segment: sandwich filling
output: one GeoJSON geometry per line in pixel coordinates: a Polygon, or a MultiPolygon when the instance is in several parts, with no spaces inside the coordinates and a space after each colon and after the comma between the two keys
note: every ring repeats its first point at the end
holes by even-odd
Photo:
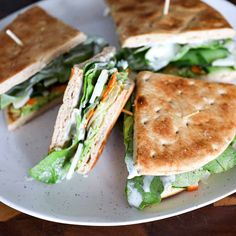
{"type": "Polygon", "coordinates": [[[88,172],[88,163],[90,162],[93,143],[100,138],[100,129],[106,122],[110,118],[106,116],[109,110],[119,97],[122,92],[129,87],[130,83],[128,77],[128,69],[121,66],[114,59],[109,62],[91,62],[85,65],[83,69],[83,85],[79,95],[78,95],[79,99],[74,109],[65,135],[66,139],[65,145],[61,148],[57,148],[51,151],[49,155],[29,171],[30,176],[39,181],[50,184],[57,183],[65,178],[70,179],[75,171],[86,173],[88,172]]]}
{"type": "MultiPolygon", "coordinates": [[[[155,204],[160,203],[164,192],[168,192],[172,190],[179,190],[181,189],[190,191],[197,190],[199,182],[202,181],[204,182],[210,175],[224,172],[236,166],[236,152],[235,148],[236,142],[236,136],[234,139],[223,153],[214,160],[201,167],[201,168],[193,171],[175,175],[163,176],[140,176],[137,169],[136,170],[133,155],[133,146],[134,120],[133,116],[125,115],[124,118],[124,140],[126,151],[125,160],[129,174],[128,179],[126,185],[126,195],[129,205],[137,208],[141,210],[147,207],[155,204]]],[[[126,106],[126,110],[134,112],[132,104],[134,99],[134,95],[129,101],[126,106]]]]}
{"type": "Polygon", "coordinates": [[[34,112],[35,112],[53,100],[62,96],[64,92],[69,78],[70,72],[71,67],[75,64],[83,62],[90,58],[101,51],[106,45],[106,44],[102,39],[98,38],[89,38],[84,42],[78,45],[72,49],[68,52],[60,56],[54,60],[48,65],[43,69],[26,81],[14,87],[6,93],[0,95],[0,110],[7,108],[10,116],[12,120],[16,120],[22,117],[29,115],[34,112]]]}
{"type": "Polygon", "coordinates": [[[187,44],[165,44],[167,43],[150,45],[137,48],[124,48],[121,50],[120,57],[126,59],[133,70],[139,71],[146,70],[159,71],[168,74],[178,75],[184,77],[188,77],[193,78],[221,72],[236,72],[236,43],[231,39],[227,39],[225,40],[218,40],[199,43],[187,44]]]}

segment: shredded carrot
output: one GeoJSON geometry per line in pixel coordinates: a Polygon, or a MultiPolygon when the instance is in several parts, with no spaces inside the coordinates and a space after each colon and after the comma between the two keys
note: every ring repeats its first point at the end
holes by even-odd
{"type": "Polygon", "coordinates": [[[30,98],[27,103],[27,105],[31,105],[31,106],[36,104],[37,103],[37,99],[35,98],[30,98]]]}
{"type": "Polygon", "coordinates": [[[60,85],[52,88],[52,92],[64,93],[65,89],[66,89],[66,85],[60,85]]]}
{"type": "Polygon", "coordinates": [[[90,110],[87,115],[87,120],[89,121],[93,115],[95,111],[94,107],[93,109],[90,110]]]}
{"type": "Polygon", "coordinates": [[[191,192],[194,191],[198,190],[198,185],[194,186],[189,186],[187,187],[187,191],[191,192]]]}
{"type": "Polygon", "coordinates": [[[107,87],[103,95],[102,96],[101,102],[102,101],[103,103],[106,99],[108,95],[115,85],[116,84],[117,74],[119,72],[115,72],[112,76],[108,83],[107,87]]]}
{"type": "Polygon", "coordinates": [[[196,74],[202,74],[202,68],[199,66],[192,66],[191,68],[192,72],[194,72],[196,74]]]}
{"type": "Polygon", "coordinates": [[[72,68],[71,71],[69,79],[70,81],[72,77],[73,77],[75,73],[75,68],[72,68]]]}
{"type": "Polygon", "coordinates": [[[128,115],[133,116],[133,113],[132,112],[125,109],[122,109],[122,112],[128,115]]]}

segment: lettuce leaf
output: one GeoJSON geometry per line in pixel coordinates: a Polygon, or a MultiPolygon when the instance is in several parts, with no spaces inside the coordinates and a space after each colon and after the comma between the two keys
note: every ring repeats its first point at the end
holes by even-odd
{"type": "MultiPolygon", "coordinates": [[[[195,65],[203,67],[210,66],[213,61],[227,57],[231,54],[227,48],[227,44],[233,40],[219,40],[217,41],[212,41],[207,43],[197,44],[192,44],[180,45],[177,53],[173,59],[172,59],[170,64],[179,68],[185,67],[189,67],[195,65]]],[[[130,68],[136,71],[149,70],[154,70],[151,65],[152,63],[145,59],[146,54],[151,47],[145,46],[144,47],[134,48],[124,48],[118,53],[117,57],[119,60],[124,59],[128,61],[130,68]]],[[[200,75],[198,75],[187,73],[193,76],[190,77],[196,77],[200,75]]],[[[191,71],[189,70],[185,70],[186,73],[191,71]]],[[[205,73],[208,73],[207,69],[205,73]]],[[[182,76],[181,74],[178,75],[182,76]]]]}
{"type": "Polygon", "coordinates": [[[127,199],[130,205],[135,207],[141,210],[148,206],[155,204],[160,203],[161,199],[161,193],[164,191],[164,187],[160,177],[157,176],[153,177],[152,181],[151,181],[149,190],[146,193],[144,190],[144,180],[145,176],[141,176],[128,180],[127,179],[127,183],[125,191],[126,193],[127,199]]]}
{"type": "Polygon", "coordinates": [[[43,82],[56,78],[55,82],[49,86],[53,86],[56,84],[66,84],[68,81],[72,65],[83,62],[99,52],[107,45],[103,40],[95,38],[90,38],[77,46],[70,51],[60,56],[54,60],[44,68],[29,79],[21,84],[17,85],[7,92],[6,94],[0,95],[0,110],[5,108],[14,102],[20,99],[25,96],[26,91],[28,91],[33,87],[33,92],[31,97],[42,95],[44,91],[48,91],[48,87],[43,82]]]}
{"type": "Polygon", "coordinates": [[[227,171],[235,166],[236,166],[236,151],[235,149],[231,144],[218,158],[212,161],[204,166],[203,169],[208,171],[212,174],[222,173],[223,172],[227,171]]]}
{"type": "Polygon", "coordinates": [[[77,146],[78,146],[78,142],[74,142],[71,146],[65,149],[57,151],[53,151],[35,166],[31,169],[29,171],[29,175],[33,178],[41,182],[49,184],[53,184],[58,182],[65,178],[70,166],[70,158],[75,154],[77,146]]]}
{"type": "Polygon", "coordinates": [[[198,185],[199,181],[205,178],[209,177],[210,173],[206,170],[204,170],[200,169],[200,170],[193,171],[180,174],[176,175],[176,179],[175,180],[172,184],[173,187],[178,188],[185,188],[185,187],[198,185]]]}

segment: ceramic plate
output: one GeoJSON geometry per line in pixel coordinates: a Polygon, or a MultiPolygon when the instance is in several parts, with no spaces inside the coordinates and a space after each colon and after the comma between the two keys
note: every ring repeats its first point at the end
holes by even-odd
{"type": "MultiPolygon", "coordinates": [[[[128,206],[124,194],[124,190],[127,174],[123,159],[124,153],[124,147],[119,127],[115,128],[97,165],[88,178],[76,176],[70,181],[65,181],[52,187],[27,179],[27,170],[34,165],[46,154],[58,109],[58,107],[36,119],[27,125],[11,133],[7,131],[3,114],[0,114],[0,201],[24,213],[47,220],[71,224],[86,225],[126,225],[157,220],[184,213],[207,205],[236,191],[236,168],[223,174],[219,174],[209,178],[208,183],[202,186],[197,192],[180,194],[164,201],[161,204],[141,212],[128,206]]],[[[117,46],[118,42],[111,18],[103,16],[105,6],[102,0],[82,0],[78,1],[70,0],[51,0],[39,2],[40,5],[51,13],[88,34],[103,36],[110,43],[117,46]]],[[[231,23],[236,27],[236,7],[223,0],[208,1],[209,3],[222,12],[231,23]]],[[[10,22],[16,14],[13,14],[0,22],[0,29],[10,22]]]]}

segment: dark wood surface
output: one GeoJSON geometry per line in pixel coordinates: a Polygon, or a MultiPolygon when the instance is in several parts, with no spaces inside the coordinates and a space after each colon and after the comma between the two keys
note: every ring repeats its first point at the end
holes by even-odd
{"type": "MultiPolygon", "coordinates": [[[[26,215],[22,214],[6,222],[0,224],[0,236],[9,236],[7,235],[16,236],[49,236],[60,235],[70,236],[75,235],[79,236],[106,235],[123,236],[130,235],[137,236],[172,235],[170,236],[179,235],[219,235],[236,236],[236,206],[218,207],[212,205],[186,214],[155,222],[130,226],[116,227],[95,227],[73,226],[54,223],[42,220],[26,215]]],[[[2,18],[18,9],[37,1],[33,0],[0,0],[0,18],[2,18]]],[[[236,0],[232,0],[232,2],[236,4],[236,0]]]]}

